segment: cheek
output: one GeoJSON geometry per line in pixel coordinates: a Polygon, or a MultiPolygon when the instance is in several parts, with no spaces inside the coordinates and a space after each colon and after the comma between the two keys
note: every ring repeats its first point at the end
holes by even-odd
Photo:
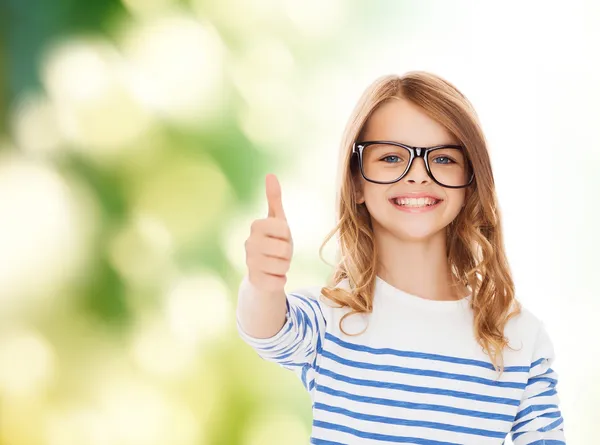
{"type": "Polygon", "coordinates": [[[376,206],[386,202],[385,193],[385,189],[382,189],[382,185],[375,184],[364,181],[362,187],[363,197],[367,205],[376,206]]]}
{"type": "Polygon", "coordinates": [[[445,201],[446,199],[446,207],[453,216],[454,217],[459,214],[465,202],[465,193],[464,189],[459,189],[453,190],[449,189],[446,193],[445,201]]]}
{"type": "Polygon", "coordinates": [[[381,185],[369,183],[368,185],[363,185],[363,194],[365,202],[365,205],[369,213],[373,218],[381,223],[385,221],[393,221],[389,219],[397,216],[397,210],[394,209],[387,199],[386,185],[381,185]]]}

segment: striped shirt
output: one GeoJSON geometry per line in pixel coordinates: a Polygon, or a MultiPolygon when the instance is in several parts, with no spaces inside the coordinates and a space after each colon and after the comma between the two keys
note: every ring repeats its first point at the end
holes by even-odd
{"type": "MultiPolygon", "coordinates": [[[[505,329],[510,348],[504,351],[505,370],[500,378],[473,335],[473,313],[469,306],[470,297],[455,301],[437,301],[421,298],[395,288],[378,277],[376,281],[372,314],[353,314],[344,319],[343,328],[347,334],[357,334],[367,327],[361,335],[346,335],[340,330],[339,320],[350,309],[338,307],[321,295],[320,286],[287,293],[287,311],[285,325],[272,338],[260,339],[249,336],[237,322],[239,335],[263,358],[295,372],[310,395],[313,415],[310,443],[320,445],[365,444],[501,445],[509,435],[515,445],[553,445],[566,444],[557,390],[557,374],[552,367],[554,356],[553,346],[542,322],[526,309],[509,321],[505,329]]],[[[240,287],[240,292],[252,291],[247,276],[240,287]]],[[[347,279],[338,286],[348,289],[347,279]]]]}

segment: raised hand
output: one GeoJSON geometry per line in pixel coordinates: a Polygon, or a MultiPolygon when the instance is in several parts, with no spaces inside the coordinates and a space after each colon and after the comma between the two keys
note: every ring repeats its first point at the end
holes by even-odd
{"type": "Polygon", "coordinates": [[[292,238],[283,207],[281,195],[281,187],[276,176],[269,173],[266,177],[266,194],[268,205],[268,214],[267,218],[256,220],[252,223],[250,237],[245,241],[246,257],[246,262],[249,274],[249,281],[259,292],[280,294],[284,293],[284,289],[287,279],[286,275],[290,267],[293,250],[292,238]]]}

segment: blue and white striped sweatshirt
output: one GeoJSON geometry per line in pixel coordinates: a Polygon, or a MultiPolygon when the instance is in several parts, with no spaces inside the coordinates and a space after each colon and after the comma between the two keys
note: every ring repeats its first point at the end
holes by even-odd
{"type": "MultiPolygon", "coordinates": [[[[285,325],[272,338],[256,339],[244,332],[238,320],[238,334],[263,358],[295,372],[311,396],[313,417],[310,443],[320,445],[360,444],[501,445],[509,434],[515,445],[565,445],[564,426],[557,393],[557,372],[553,369],[554,349],[543,323],[525,308],[508,322],[505,331],[511,349],[504,350],[505,372],[498,378],[489,358],[475,340],[473,332],[473,313],[469,306],[470,297],[455,301],[437,301],[425,299],[399,290],[377,277],[372,314],[347,316],[343,323],[344,331],[350,334],[358,333],[368,326],[365,332],[356,336],[343,334],[339,327],[340,318],[350,309],[338,307],[321,295],[320,286],[287,293],[287,311],[285,325]]],[[[252,291],[246,276],[240,287],[240,292],[252,291]]],[[[347,279],[338,286],[348,289],[347,279]]]]}

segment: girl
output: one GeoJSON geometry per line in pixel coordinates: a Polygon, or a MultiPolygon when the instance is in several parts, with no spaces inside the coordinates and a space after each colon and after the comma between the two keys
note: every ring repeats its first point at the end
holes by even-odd
{"type": "Polygon", "coordinates": [[[262,357],[297,373],[311,397],[313,416],[311,443],[324,445],[355,444],[503,444],[509,433],[515,445],[536,444],[566,444],[556,388],[553,345],[541,321],[516,301],[514,287],[504,250],[500,217],[486,142],[471,103],[450,83],[428,72],[410,72],[401,77],[389,75],[378,79],[364,92],[345,130],[341,146],[341,184],[338,197],[338,223],[325,242],[337,233],[341,257],[328,286],[284,292],[293,249],[276,177],[267,175],[268,218],[255,221],[245,245],[248,274],[241,283],[237,311],[237,325],[241,337],[262,357]]]}

